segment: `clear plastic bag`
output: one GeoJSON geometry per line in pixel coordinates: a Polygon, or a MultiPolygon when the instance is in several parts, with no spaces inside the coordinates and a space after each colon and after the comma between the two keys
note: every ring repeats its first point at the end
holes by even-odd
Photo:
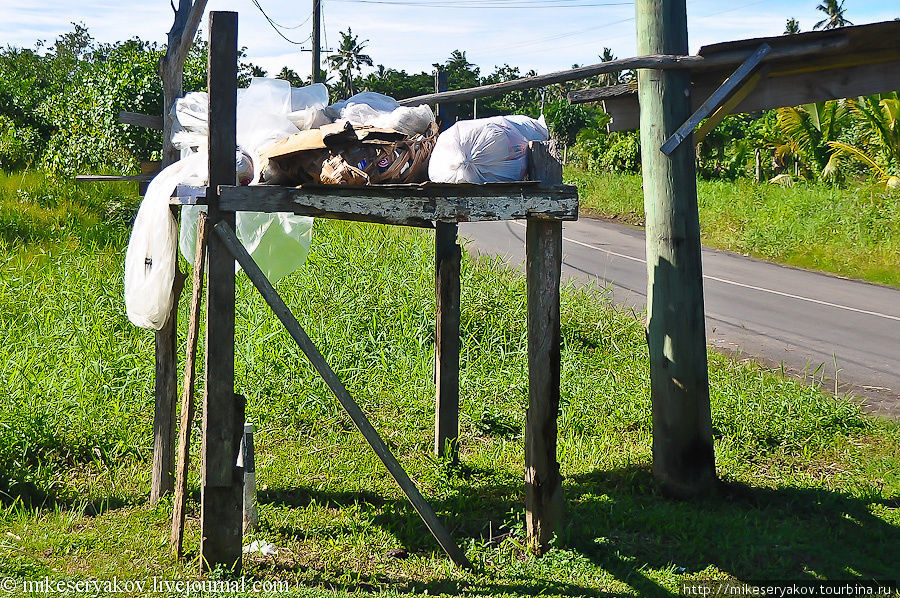
{"type": "MultiPolygon", "coordinates": [[[[180,232],[169,208],[169,199],[177,185],[206,185],[208,180],[208,95],[203,92],[193,92],[178,100],[174,107],[176,122],[173,132],[173,142],[182,152],[182,159],[164,170],[151,181],[138,213],[128,246],[125,264],[125,298],[128,317],[135,325],[159,330],[165,323],[173,301],[172,293],[177,245],[190,264],[194,262],[197,216],[204,207],[188,206],[182,207],[180,232]]],[[[287,117],[296,107],[323,106],[327,103],[327,90],[322,86],[294,90],[284,81],[256,77],[249,88],[238,91],[236,170],[240,181],[258,181],[260,164],[256,151],[265,144],[297,132],[298,128],[287,117]]],[[[313,219],[289,214],[277,214],[240,212],[236,216],[236,234],[272,283],[300,267],[305,261],[311,241],[313,219]]]]}

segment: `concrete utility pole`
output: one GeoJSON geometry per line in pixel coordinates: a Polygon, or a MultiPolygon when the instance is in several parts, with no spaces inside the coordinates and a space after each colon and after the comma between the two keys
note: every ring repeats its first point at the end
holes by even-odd
{"type": "MultiPolygon", "coordinates": [[[[641,146],[645,204],[648,283],[646,327],[650,358],[653,429],[653,474],[666,492],[681,496],[702,494],[712,489],[716,481],[709,395],[695,162],[693,136],[688,137],[668,158],[659,148],[691,114],[689,70],[639,69],[638,74],[641,146]]],[[[636,0],[638,54],[688,54],[687,24],[685,0],[636,0]]]]}
{"type": "Polygon", "coordinates": [[[313,0],[313,6],[312,44],[311,52],[312,56],[312,79],[313,83],[323,82],[320,73],[321,69],[320,64],[320,35],[321,13],[321,0],[313,0]]]}

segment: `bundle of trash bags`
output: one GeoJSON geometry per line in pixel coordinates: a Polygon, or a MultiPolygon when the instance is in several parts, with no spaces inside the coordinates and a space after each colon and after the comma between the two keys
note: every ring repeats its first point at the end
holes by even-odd
{"type": "MultiPolygon", "coordinates": [[[[542,116],[538,121],[524,116],[497,117],[458,122],[438,136],[434,114],[428,106],[404,107],[391,97],[367,91],[329,106],[328,90],[322,83],[294,89],[287,81],[255,77],[247,88],[237,90],[237,121],[236,184],[369,184],[383,182],[409,182],[486,183],[524,180],[527,170],[528,141],[544,141],[550,137],[542,116]]],[[[182,206],[180,232],[168,202],[178,185],[202,186],[208,183],[208,95],[204,92],[192,92],[175,102],[172,142],[181,152],[181,160],[167,167],[150,182],[135,221],[125,259],[125,299],[128,318],[139,327],[161,330],[172,307],[177,244],[188,263],[193,263],[196,240],[196,223],[203,206],[182,206]]],[[[312,219],[287,213],[237,212],[236,235],[272,283],[303,266],[311,243],[312,219]]]]}

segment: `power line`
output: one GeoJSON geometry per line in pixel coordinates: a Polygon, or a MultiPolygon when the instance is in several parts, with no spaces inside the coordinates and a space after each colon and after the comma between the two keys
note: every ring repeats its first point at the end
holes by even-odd
{"type": "Polygon", "coordinates": [[[309,17],[302,23],[296,27],[285,27],[280,25],[270,18],[257,0],[251,0],[252,4],[260,11],[275,32],[286,41],[295,45],[301,45],[313,37],[311,34],[305,39],[299,42],[291,39],[286,36],[280,31],[279,27],[286,29],[293,29],[303,25],[309,20],[309,17]]]}

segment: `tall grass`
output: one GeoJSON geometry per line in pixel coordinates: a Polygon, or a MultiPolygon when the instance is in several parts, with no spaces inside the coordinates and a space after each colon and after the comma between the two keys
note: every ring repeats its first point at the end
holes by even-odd
{"type": "MultiPolygon", "coordinates": [[[[462,271],[461,466],[455,467],[433,458],[433,240],[427,233],[397,227],[317,221],[308,265],[278,284],[278,290],[481,571],[469,575],[451,569],[397,488],[243,274],[237,284],[236,388],[248,397],[248,418],[257,424],[260,529],[250,537],[275,543],[281,549],[277,558],[247,557],[247,570],[254,578],[289,579],[310,587],[309,596],[333,591],[466,595],[666,595],[688,578],[883,577],[897,570],[897,553],[876,548],[900,540],[900,514],[893,502],[900,493],[899,427],[864,415],[855,406],[746,363],[710,353],[710,376],[718,468],[730,490],[695,504],[669,501],[655,492],[649,472],[651,429],[647,355],[641,323],[630,313],[618,311],[597,290],[565,288],[562,300],[562,380],[558,451],[567,495],[567,520],[551,553],[540,560],[523,552],[522,438],[527,399],[524,279],[494,261],[464,259],[462,271]],[[408,549],[408,559],[392,558],[390,549],[408,549]]],[[[167,547],[168,505],[146,506],[152,413],[153,335],[128,324],[122,303],[121,265],[128,218],[105,218],[103,201],[64,189],[84,220],[46,219],[57,231],[14,237],[0,248],[0,494],[7,506],[0,509],[0,576],[194,576],[195,564],[176,564],[167,547]],[[84,226],[98,231],[85,242],[84,226]]],[[[196,556],[199,534],[192,511],[187,536],[188,553],[196,556]]],[[[133,207],[133,198],[112,194],[105,199],[133,207]]],[[[37,181],[33,193],[53,193],[53,184],[37,181]]]]}
{"type": "MultiPolygon", "coordinates": [[[[707,245],[795,266],[823,271],[884,284],[900,286],[900,194],[870,185],[845,189],[816,184],[802,183],[789,187],[740,179],[736,181],[698,181],[698,195],[702,241],[707,245]]],[[[567,181],[578,186],[583,209],[587,212],[642,226],[644,214],[640,175],[620,173],[589,173],[569,167],[566,171],[567,181]]]]}

